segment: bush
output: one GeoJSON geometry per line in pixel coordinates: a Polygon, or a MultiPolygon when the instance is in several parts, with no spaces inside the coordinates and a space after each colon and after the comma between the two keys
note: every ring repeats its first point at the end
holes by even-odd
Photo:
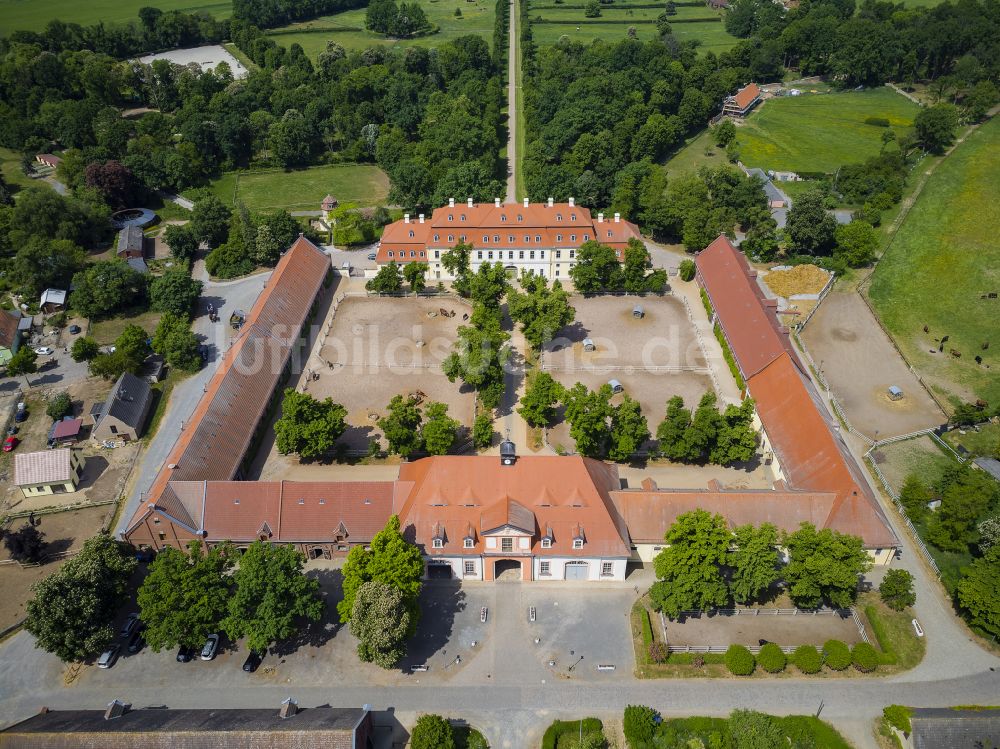
{"type": "Polygon", "coordinates": [[[888,119],[879,117],[869,117],[865,119],[865,124],[871,125],[873,126],[887,128],[890,126],[890,122],[888,119]]]}
{"type": "Polygon", "coordinates": [[[809,674],[813,674],[817,673],[821,670],[823,663],[822,657],[818,650],[812,645],[804,645],[799,647],[794,651],[792,660],[796,666],[802,673],[809,674]]]}
{"type": "Polygon", "coordinates": [[[852,661],[855,668],[860,671],[866,673],[874,671],[879,666],[879,657],[877,651],[870,644],[862,642],[855,645],[852,651],[852,661]]]}
{"type": "Polygon", "coordinates": [[[733,675],[742,676],[747,676],[753,673],[756,663],[754,657],[746,647],[739,645],[731,645],[728,649],[725,655],[725,663],[727,668],[733,675]]]}
{"type": "Polygon", "coordinates": [[[52,419],[56,421],[61,420],[64,416],[71,415],[73,410],[72,401],[68,393],[63,392],[57,395],[48,402],[46,410],[47,415],[52,419]]]}
{"type": "Polygon", "coordinates": [[[667,647],[664,643],[657,641],[649,644],[647,650],[650,662],[654,663],[661,664],[666,662],[669,654],[667,647]]]}
{"type": "Polygon", "coordinates": [[[761,649],[757,657],[757,662],[763,669],[769,673],[778,673],[784,670],[787,660],[786,655],[778,645],[774,643],[767,643],[761,649]]]}
{"type": "Polygon", "coordinates": [[[901,611],[915,603],[916,598],[913,586],[913,575],[904,569],[890,569],[886,573],[879,587],[879,593],[882,601],[890,608],[896,611],[901,611]]]}
{"type": "Polygon", "coordinates": [[[842,671],[851,665],[851,655],[849,647],[843,642],[838,640],[829,640],[824,644],[823,649],[825,664],[832,669],[838,671],[842,671]]]}
{"type": "Polygon", "coordinates": [[[889,725],[905,733],[910,733],[911,729],[910,718],[912,714],[912,709],[905,706],[893,704],[885,707],[883,711],[883,718],[889,725]]]}
{"type": "Polygon", "coordinates": [[[890,638],[883,622],[874,606],[869,605],[865,607],[865,613],[874,633],[880,649],[881,648],[880,663],[890,665],[897,663],[897,657],[890,638]]]}
{"type": "Polygon", "coordinates": [[[679,267],[679,274],[682,280],[688,282],[694,279],[696,272],[695,262],[689,259],[681,260],[679,267]]]}
{"type": "Polygon", "coordinates": [[[641,625],[641,633],[644,647],[648,649],[653,642],[653,634],[648,610],[642,607],[639,614],[641,625]]]}
{"type": "Polygon", "coordinates": [[[623,720],[623,731],[629,746],[636,747],[652,741],[655,728],[654,722],[658,713],[648,706],[629,705],[625,708],[623,720]]]}
{"type": "Polygon", "coordinates": [[[586,718],[581,721],[577,720],[566,721],[556,720],[546,730],[542,740],[542,749],[556,749],[560,737],[564,734],[572,734],[575,738],[581,730],[584,735],[592,733],[602,733],[604,724],[597,718],[586,718]]]}

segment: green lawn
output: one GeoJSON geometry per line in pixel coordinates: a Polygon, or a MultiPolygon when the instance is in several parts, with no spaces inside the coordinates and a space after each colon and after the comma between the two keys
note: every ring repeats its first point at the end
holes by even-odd
{"type": "Polygon", "coordinates": [[[164,11],[177,10],[188,12],[205,11],[218,18],[228,18],[232,12],[232,3],[228,0],[156,0],[155,4],[146,0],[93,0],[83,3],[72,0],[0,0],[0,36],[5,36],[14,30],[42,30],[50,20],[57,19],[67,23],[78,23],[82,25],[89,25],[99,23],[122,23],[138,18],[138,11],[141,7],[152,5],[164,11]]]}
{"type": "MultiPolygon", "coordinates": [[[[613,42],[626,38],[630,24],[614,23],[593,23],[574,25],[571,21],[567,23],[532,23],[532,36],[537,45],[553,45],[564,35],[573,42],[580,42],[586,45],[597,39],[613,42]]],[[[672,27],[674,35],[681,41],[698,40],[701,44],[700,49],[704,51],[723,52],[733,47],[738,40],[727,33],[722,23],[715,21],[676,24],[672,27]]],[[[636,17],[634,25],[636,30],[636,38],[643,41],[657,38],[655,23],[636,17]]],[[[536,13],[533,9],[530,13],[531,18],[540,15],[547,18],[549,11],[543,9],[536,13]]],[[[611,13],[605,12],[603,17],[611,19],[611,13]]],[[[575,11],[581,20],[583,11],[575,11]]],[[[636,14],[644,11],[637,9],[636,14]]],[[[617,15],[622,18],[627,16],[617,15]]]]}
{"type": "Polygon", "coordinates": [[[213,192],[227,204],[233,204],[237,199],[243,201],[250,210],[258,211],[283,209],[291,211],[302,210],[319,210],[319,204],[327,194],[332,194],[341,202],[355,202],[365,205],[385,204],[389,186],[388,178],[377,166],[361,164],[343,164],[312,167],[297,171],[229,172],[210,185],[213,192]]]}
{"type": "Polygon", "coordinates": [[[765,101],[738,130],[741,160],[747,165],[766,169],[832,173],[845,163],[859,162],[879,152],[884,128],[866,124],[865,120],[870,117],[887,118],[898,135],[908,130],[918,110],[918,106],[886,87],[869,90],[775,98],[765,101]]]}
{"type": "Polygon", "coordinates": [[[1000,244],[996,240],[996,227],[1000,222],[1000,128],[1000,120],[994,119],[980,127],[934,171],[873,274],[869,295],[879,315],[911,363],[938,391],[963,400],[981,398],[993,404],[1000,402],[1000,299],[981,299],[982,294],[1000,291],[1000,244]],[[936,353],[941,336],[948,335],[944,353],[936,353]],[[949,355],[951,348],[963,354],[960,359],[949,355]],[[992,343],[988,351],[981,348],[984,342],[992,343]],[[974,362],[977,355],[982,356],[983,364],[974,362]]]}
{"type": "Polygon", "coordinates": [[[944,436],[945,441],[956,448],[960,445],[966,449],[970,454],[976,457],[1000,457],[1000,424],[991,423],[981,426],[977,432],[970,428],[962,429],[966,434],[962,434],[958,429],[947,432],[944,436]]]}
{"type": "Polygon", "coordinates": [[[665,165],[668,174],[675,175],[685,173],[695,173],[703,166],[717,167],[728,163],[725,153],[725,149],[715,146],[710,130],[705,129],[696,136],[692,138],[669,158],[665,165]]]}
{"type": "Polygon", "coordinates": [[[23,187],[35,184],[47,184],[40,180],[27,177],[21,169],[21,153],[7,148],[0,148],[0,170],[5,181],[9,184],[23,187]]]}
{"type": "Polygon", "coordinates": [[[477,34],[492,42],[495,16],[495,3],[489,0],[424,0],[421,4],[430,22],[439,28],[438,33],[407,40],[388,39],[382,35],[369,32],[365,29],[365,8],[356,9],[268,31],[277,44],[287,47],[294,43],[299,43],[310,58],[315,59],[326,47],[327,41],[335,41],[348,50],[359,50],[374,46],[410,46],[435,47],[464,35],[477,34]],[[454,14],[457,7],[462,10],[462,18],[456,18],[454,14]]]}

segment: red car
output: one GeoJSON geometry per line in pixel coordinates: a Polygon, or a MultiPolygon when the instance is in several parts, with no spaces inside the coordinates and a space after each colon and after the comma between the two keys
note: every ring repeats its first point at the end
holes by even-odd
{"type": "Polygon", "coordinates": [[[15,436],[8,436],[5,441],[3,445],[3,452],[11,452],[19,443],[19,439],[15,436]]]}

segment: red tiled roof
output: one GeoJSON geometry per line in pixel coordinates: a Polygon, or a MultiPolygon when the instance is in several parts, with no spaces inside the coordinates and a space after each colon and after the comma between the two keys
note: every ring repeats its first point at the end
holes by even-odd
{"type": "Polygon", "coordinates": [[[59,439],[77,436],[82,428],[82,419],[78,418],[74,419],[65,419],[56,423],[53,429],[52,436],[55,439],[59,439]]]}
{"type": "Polygon", "coordinates": [[[343,524],[349,543],[370,542],[374,535],[384,527],[392,513],[393,481],[293,482],[282,482],[280,525],[277,531],[280,540],[288,542],[330,540],[336,537],[339,525],[343,524]]]}
{"type": "Polygon", "coordinates": [[[739,90],[732,99],[741,110],[745,109],[749,106],[759,97],[761,92],[759,86],[755,83],[751,82],[739,90]]]}
{"type": "Polygon", "coordinates": [[[9,349],[13,347],[14,342],[18,334],[19,316],[9,311],[4,310],[0,310],[0,347],[9,349]]]}
{"type": "Polygon", "coordinates": [[[755,280],[756,272],[748,264],[744,255],[730,243],[723,234],[697,255],[696,262],[702,285],[709,297],[723,331],[744,376],[747,380],[786,351],[798,367],[802,366],[785,329],[778,323],[772,301],[765,299],[755,280]]]}

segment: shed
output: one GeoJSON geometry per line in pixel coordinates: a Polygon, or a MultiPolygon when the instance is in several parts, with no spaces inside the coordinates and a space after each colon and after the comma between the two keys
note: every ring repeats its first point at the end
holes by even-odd
{"type": "Polygon", "coordinates": [[[142,228],[136,225],[128,225],[123,228],[119,234],[117,246],[117,255],[121,258],[142,258],[144,255],[144,249],[145,239],[142,228]]]}
{"type": "Polygon", "coordinates": [[[895,385],[891,385],[888,389],[888,394],[891,400],[899,400],[903,398],[904,394],[902,389],[895,385]]]}
{"type": "Polygon", "coordinates": [[[612,393],[616,394],[624,392],[624,388],[622,384],[619,380],[615,379],[610,379],[607,384],[611,387],[612,393]]]}
{"type": "Polygon", "coordinates": [[[589,338],[585,338],[582,343],[584,351],[595,351],[596,347],[593,339],[589,338]]]}
{"type": "Polygon", "coordinates": [[[632,314],[634,318],[644,318],[644,310],[642,306],[637,303],[633,308],[632,314]]]}
{"type": "Polygon", "coordinates": [[[83,422],[82,418],[75,418],[71,416],[66,416],[62,420],[54,422],[49,431],[48,438],[48,443],[50,447],[60,444],[70,444],[75,443],[78,439],[83,426],[83,422]]]}
{"type": "Polygon", "coordinates": [[[139,374],[150,384],[155,384],[161,381],[165,375],[166,371],[166,364],[164,359],[161,355],[155,354],[151,354],[144,360],[139,374]]]}
{"type": "Polygon", "coordinates": [[[49,288],[42,293],[40,300],[40,308],[45,312],[54,312],[65,308],[66,298],[67,293],[66,290],[54,289],[49,288]]]}

